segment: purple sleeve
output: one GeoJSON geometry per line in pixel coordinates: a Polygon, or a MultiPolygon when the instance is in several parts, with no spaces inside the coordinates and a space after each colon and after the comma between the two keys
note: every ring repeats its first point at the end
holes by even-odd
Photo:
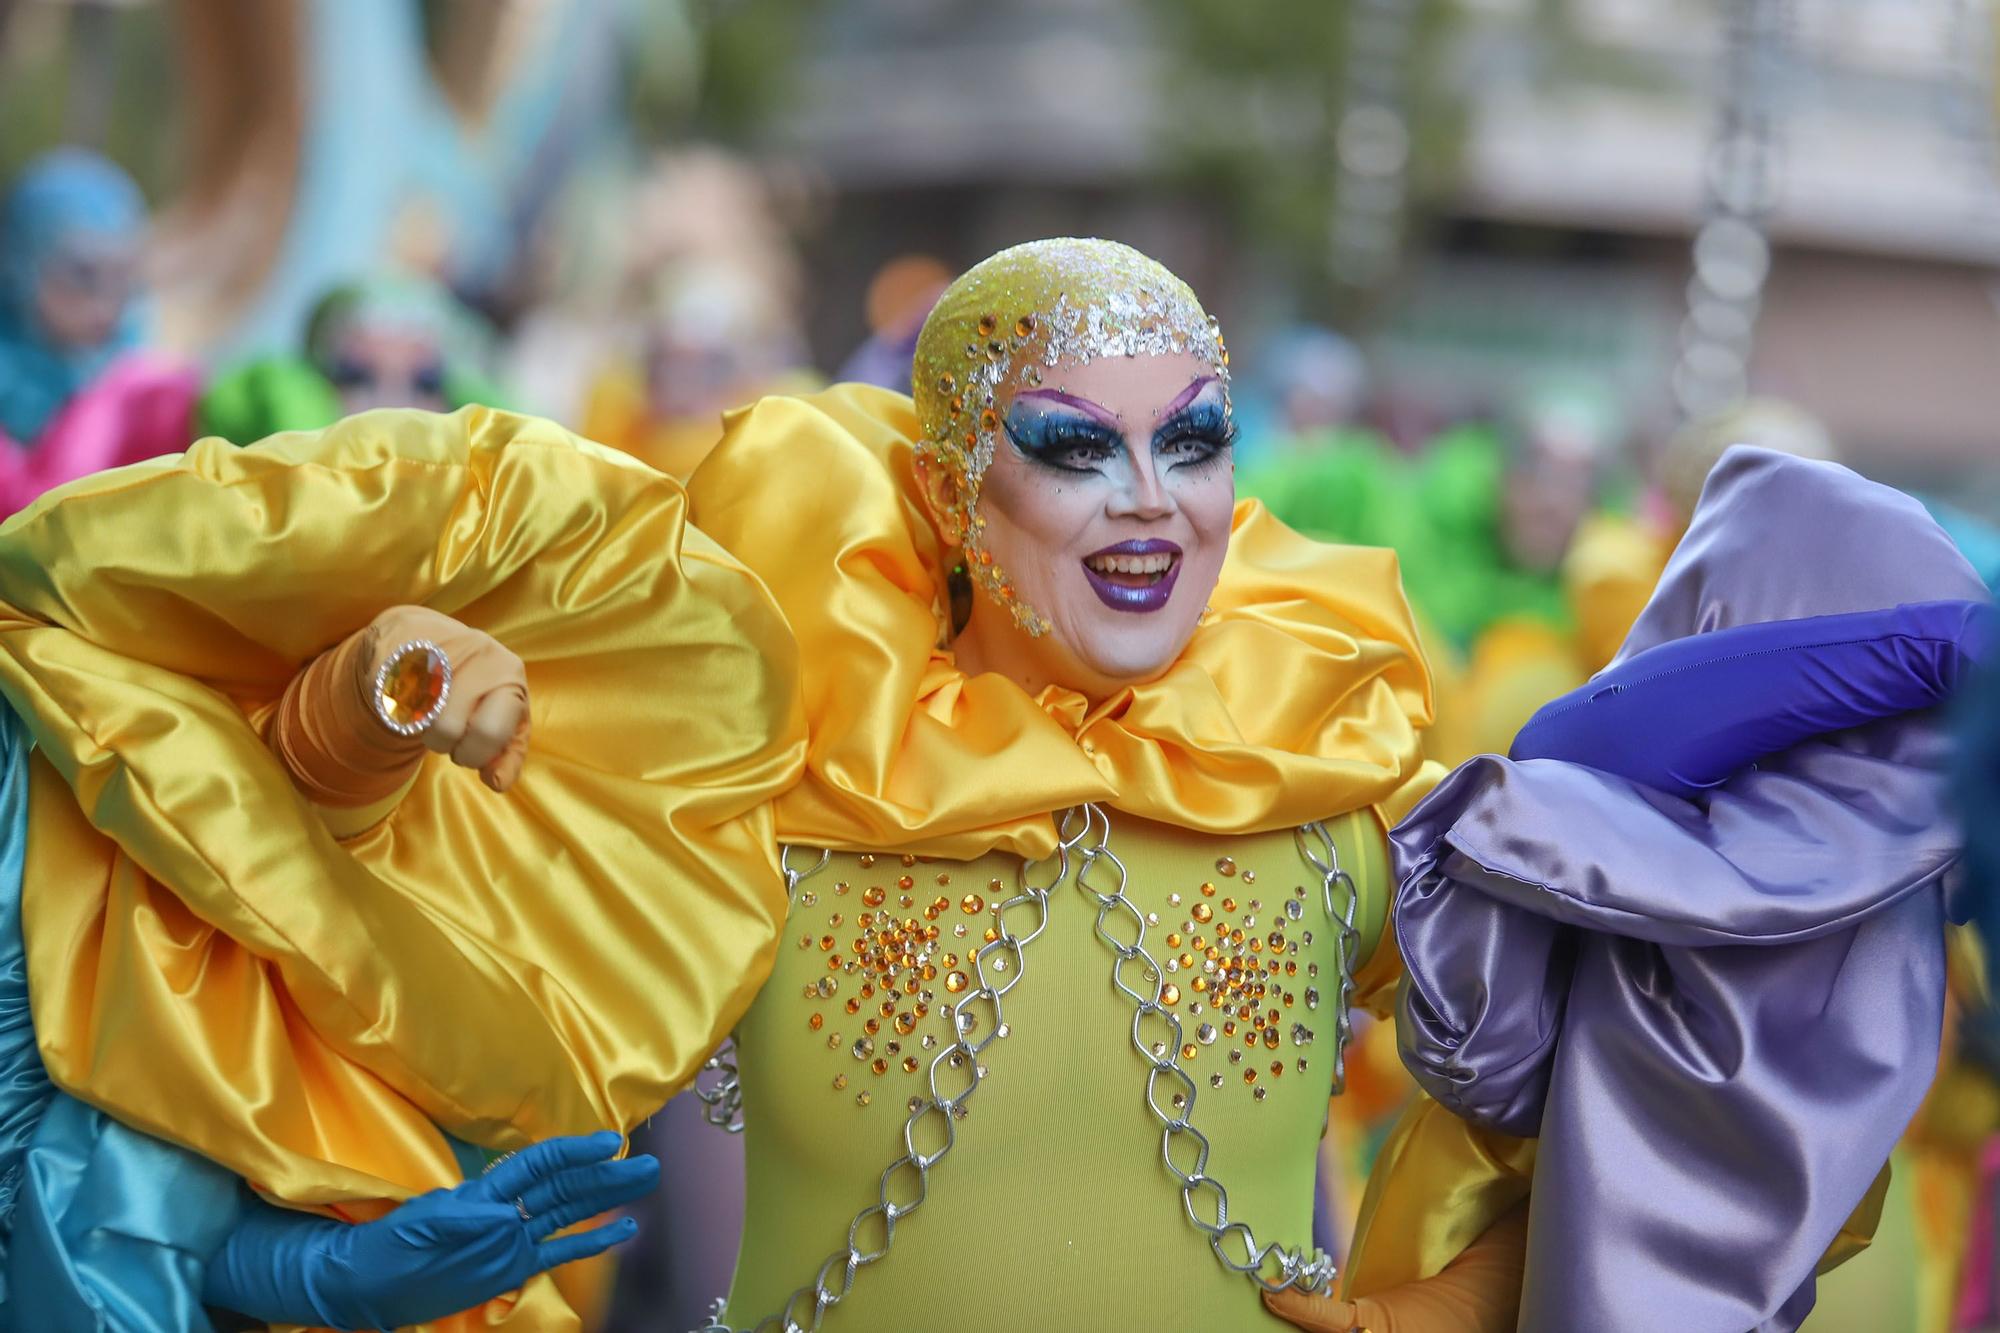
{"type": "Polygon", "coordinates": [[[1932,713],[1894,707],[1949,688],[1957,611],[1909,604],[1982,601],[1979,579],[1915,502],[1835,466],[1737,448],[1714,471],[1694,521],[1622,654],[1631,700],[1614,694],[1581,706],[1650,733],[1676,757],[1648,773],[1630,738],[1596,726],[1526,735],[1523,750],[1563,758],[1478,758],[1451,775],[1392,835],[1398,884],[1394,929],[1409,972],[1398,1006],[1404,1062],[1438,1100],[1472,1121],[1539,1138],[1520,1327],[1634,1333],[1789,1333],[1812,1309],[1815,1266],[1873,1181],[1924,1095],[1936,1066],[1944,995],[1943,927],[1960,851],[1947,797],[1945,736],[1932,713]],[[1759,628],[1795,656],[1793,708],[1772,710],[1751,684],[1701,688],[1723,630],[1759,628]],[[1813,676],[1815,618],[1903,612],[1882,656],[1843,657],[1835,678],[1813,676]],[[1689,666],[1685,682],[1659,664],[1689,666]]]}
{"type": "Polygon", "coordinates": [[[1742,625],[1665,642],[1618,662],[1585,685],[1541,708],[1519,733],[1509,754],[1515,759],[1555,758],[1586,765],[1685,797],[1710,788],[1752,763],[1812,737],[1936,705],[1948,699],[1991,642],[1993,607],[1982,602],[1940,601],[1859,612],[1742,625]]]}

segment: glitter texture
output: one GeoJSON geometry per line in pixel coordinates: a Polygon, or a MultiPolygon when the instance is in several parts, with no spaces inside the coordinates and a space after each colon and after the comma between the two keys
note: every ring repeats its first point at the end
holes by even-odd
{"type": "Polygon", "coordinates": [[[978,264],[951,284],[928,317],[918,340],[913,371],[914,396],[924,435],[915,460],[921,473],[940,468],[947,542],[966,548],[965,566],[975,582],[1031,636],[1048,633],[1047,619],[1015,597],[1012,582],[983,546],[978,505],[981,482],[1000,442],[1005,395],[1045,384],[1049,371],[1102,358],[1191,354],[1206,364],[1228,389],[1228,355],[1218,329],[1188,287],[1165,268],[1132,248],[1104,240],[1057,238],[1011,247],[978,264]]]}

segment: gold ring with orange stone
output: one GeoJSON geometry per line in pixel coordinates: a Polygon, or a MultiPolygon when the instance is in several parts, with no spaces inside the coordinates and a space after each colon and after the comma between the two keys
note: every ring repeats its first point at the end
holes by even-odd
{"type": "Polygon", "coordinates": [[[449,699],[453,674],[449,658],[435,642],[417,638],[400,645],[386,657],[376,671],[370,697],[370,704],[378,720],[393,733],[406,737],[420,736],[436,721],[449,699]]]}

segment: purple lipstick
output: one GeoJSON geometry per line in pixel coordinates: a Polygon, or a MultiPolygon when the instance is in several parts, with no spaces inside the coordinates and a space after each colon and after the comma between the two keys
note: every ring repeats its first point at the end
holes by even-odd
{"type": "Polygon", "coordinates": [[[1083,558],[1082,568],[1094,592],[1111,610],[1149,614],[1167,606],[1181,566],[1182,549],[1174,542],[1158,539],[1124,541],[1098,550],[1083,558]]]}

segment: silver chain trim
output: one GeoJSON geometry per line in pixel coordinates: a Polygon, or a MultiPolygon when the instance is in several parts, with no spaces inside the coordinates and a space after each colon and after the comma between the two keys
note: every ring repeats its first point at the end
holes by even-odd
{"type": "MultiPolygon", "coordinates": [[[[1077,888],[1098,904],[1094,932],[1114,953],[1112,984],[1134,1002],[1132,1044],[1148,1065],[1146,1103],[1163,1125],[1162,1152],[1166,1168],[1180,1183],[1185,1213],[1227,1269],[1243,1274],[1265,1290],[1329,1291],[1337,1270],[1330,1256],[1273,1242],[1260,1247],[1247,1223],[1229,1220],[1227,1191],[1207,1170],[1210,1141],[1190,1123],[1197,1087],[1179,1063],[1182,1035],[1178,1016],[1160,1002],[1165,975],[1145,948],[1146,915],[1124,895],[1128,871],[1109,847],[1110,821],[1098,806],[1087,804],[1064,812],[1053,856],[1019,867],[1017,893],[998,906],[997,936],[972,955],[974,983],[948,1012],[954,1039],[934,1057],[928,1071],[930,1098],[909,1115],[903,1129],[904,1153],[883,1169],[876,1200],[853,1216],[844,1245],[827,1256],[811,1282],[795,1290],[780,1311],[758,1322],[746,1333],[818,1333],[828,1311],[849,1294],[859,1270],[888,1256],[897,1222],[915,1212],[927,1198],[930,1173],[956,1145],[956,1123],[987,1075],[979,1057],[1004,1031],[1002,999],[1025,975],[1025,948],[1047,928],[1049,893],[1069,877],[1070,855],[1097,829],[1097,842],[1083,851],[1076,875],[1077,888]],[[943,1141],[928,1154],[916,1147],[920,1124],[934,1116],[943,1141]],[[1178,1084],[1186,1103],[1177,1114],[1161,1109],[1161,1080],[1178,1084]],[[1118,879],[1107,894],[1088,883],[1091,871],[1108,862],[1118,879]],[[1159,1052],[1145,1040],[1147,1020],[1156,1019],[1170,1038],[1159,1052]],[[1174,1159],[1176,1141],[1185,1138],[1194,1144],[1193,1164],[1185,1170],[1174,1159]],[[1125,981],[1126,966],[1139,963],[1151,992],[1136,989],[1125,981]],[[1032,908],[1032,929],[1017,936],[1007,917],[1032,908]],[[881,1220],[880,1244],[865,1248],[860,1232],[876,1218],[881,1220]],[[1125,944],[1108,925],[1115,914],[1131,923],[1132,941],[1125,944]],[[1054,860],[1057,870],[1047,884],[1033,884],[1031,875],[1054,860]],[[1212,1222],[1196,1201],[1204,1193],[1212,1195],[1212,1222]],[[988,978],[990,959],[1005,959],[996,981],[988,978]],[[1241,1249],[1240,1257],[1227,1248],[1233,1239],[1241,1249]]],[[[1336,963],[1341,995],[1336,1027],[1334,1093],[1344,1089],[1344,1055],[1351,1033],[1352,961],[1359,935],[1355,923],[1358,898],[1352,878],[1340,868],[1333,838],[1317,821],[1294,833],[1301,855],[1320,873],[1328,915],[1338,924],[1336,963]],[[1345,888],[1345,909],[1335,910],[1335,886],[1345,888]]],[[[739,1333],[721,1320],[727,1298],[718,1298],[700,1333],[739,1333]]],[[[788,890],[827,863],[824,852],[817,866],[799,875],[786,866],[788,890]]],[[[726,1067],[739,1105],[732,1061],[726,1067]]],[[[723,1060],[727,1045],[710,1064],[723,1060]]]]}
{"type": "MultiPolygon", "coordinates": [[[[1179,1183],[1188,1222],[1207,1235],[1212,1251],[1225,1268],[1242,1274],[1272,1293],[1294,1287],[1313,1293],[1328,1293],[1337,1270],[1330,1256],[1301,1247],[1287,1247],[1275,1241],[1260,1246],[1247,1222],[1230,1220],[1227,1189],[1207,1171],[1211,1149],[1209,1139],[1191,1123],[1197,1092],[1196,1083],[1180,1065],[1183,1034],[1178,1015],[1160,1002],[1166,975],[1145,947],[1146,914],[1124,894],[1129,875],[1122,861],[1109,849],[1109,819],[1095,805],[1086,805],[1086,822],[1101,823],[1103,831],[1095,846],[1085,852],[1076,879],[1077,887],[1097,903],[1095,934],[1117,956],[1112,967],[1112,985],[1135,1003],[1131,1043],[1148,1066],[1146,1104],[1163,1126],[1162,1155],[1167,1169],[1179,1183]],[[1090,884],[1091,871],[1108,862],[1117,878],[1107,893],[1090,884]],[[1178,1110],[1162,1109],[1162,1081],[1185,1099],[1178,1110]],[[1174,1158],[1177,1139],[1193,1144],[1192,1162],[1185,1168],[1174,1158]],[[1143,990],[1132,987],[1124,977],[1128,964],[1142,964],[1143,990]],[[1110,925],[1115,915],[1132,932],[1129,944],[1110,925]],[[1154,1023],[1155,1041],[1147,1041],[1149,1020],[1154,1023]],[[1207,1194],[1206,1210],[1197,1200],[1207,1194]]],[[[1336,1068],[1341,1070],[1346,1032],[1344,1012],[1336,1031],[1336,1068]]],[[[1343,1005],[1347,997],[1347,949],[1339,952],[1343,1005]]],[[[1337,867],[1330,838],[1321,828],[1331,863],[1337,867]]],[[[1326,865],[1307,856],[1326,878],[1326,865]]]]}
{"type": "MultiPolygon", "coordinates": [[[[732,1033],[702,1065],[690,1090],[704,1105],[705,1122],[732,1134],[743,1132],[742,1095],[736,1060],[735,1040],[732,1033]],[[717,1073],[722,1076],[703,1085],[702,1076],[717,1073]]],[[[789,906],[800,883],[816,874],[829,863],[831,852],[821,848],[817,861],[807,869],[797,869],[791,865],[792,848],[784,845],[781,850],[781,866],[789,906]]]]}
{"type": "MultiPolygon", "coordinates": [[[[888,1256],[898,1221],[914,1213],[927,1198],[929,1173],[956,1145],[956,1123],[987,1074],[978,1060],[1003,1029],[1002,999],[1025,975],[1025,948],[1047,928],[1049,893],[1068,876],[1070,851],[1088,831],[1088,821],[1071,835],[1074,812],[1064,815],[1054,856],[1020,866],[1017,892],[998,906],[995,940],[984,943],[973,956],[973,983],[949,1009],[953,1039],[933,1058],[927,1074],[930,1098],[909,1115],[903,1129],[904,1154],[890,1163],[880,1175],[877,1201],[863,1208],[851,1221],[844,1246],[827,1256],[812,1281],[794,1291],[780,1311],[756,1323],[750,1333],[818,1333],[826,1313],[848,1295],[859,1270],[888,1256]],[[916,1147],[921,1125],[934,1118],[937,1126],[923,1130],[932,1139],[943,1136],[935,1150],[927,1153],[916,1147]],[[864,1248],[861,1231],[879,1217],[881,1225],[880,1244],[864,1248]],[[1032,928],[1017,936],[1007,918],[1032,909],[1032,928]],[[1032,873],[1055,859],[1056,873],[1046,886],[1031,883],[1032,873]],[[1006,958],[1007,967],[993,969],[999,980],[989,980],[989,959],[1006,958]],[[968,1039],[983,1027],[983,1036],[968,1039]]],[[[727,1298],[719,1298],[701,1333],[737,1333],[720,1320],[727,1298]]]]}
{"type": "Polygon", "coordinates": [[[1355,958],[1360,946],[1357,922],[1358,890],[1352,877],[1341,867],[1333,837],[1322,821],[1314,821],[1295,831],[1294,839],[1301,856],[1321,874],[1324,904],[1330,920],[1337,924],[1335,972],[1339,980],[1339,1001],[1336,1012],[1335,1064],[1331,1095],[1340,1096],[1345,1090],[1345,1054],[1353,1034],[1352,1021],[1353,977],[1355,958]],[[1336,886],[1344,892],[1345,908],[1335,908],[1336,886]]]}
{"type": "Polygon", "coordinates": [[[732,1034],[703,1065],[690,1089],[704,1105],[703,1117],[707,1123],[732,1134],[740,1134],[743,1129],[741,1088],[737,1068],[735,1041],[732,1034]],[[703,1076],[720,1072],[721,1078],[703,1085],[703,1076]]]}

